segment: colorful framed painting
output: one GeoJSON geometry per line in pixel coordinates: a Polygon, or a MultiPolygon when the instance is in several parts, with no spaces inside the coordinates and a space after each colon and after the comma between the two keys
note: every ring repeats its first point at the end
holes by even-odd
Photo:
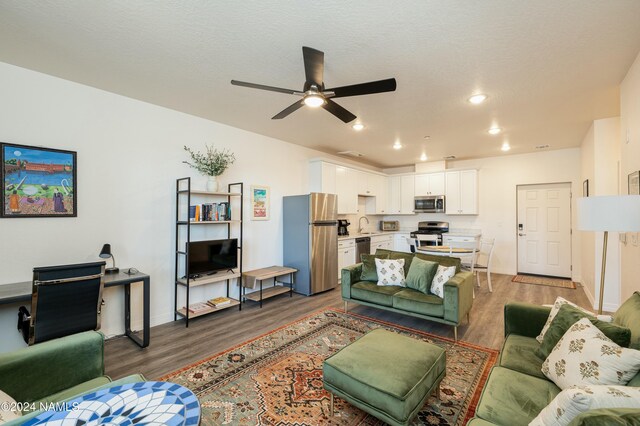
{"type": "Polygon", "coordinates": [[[251,220],[270,220],[270,191],[269,187],[261,186],[251,186],[251,220]]]}
{"type": "Polygon", "coordinates": [[[3,195],[0,204],[0,217],[5,218],[62,217],[77,217],[77,169],[76,152],[54,149],[5,143],[0,143],[0,157],[2,188],[3,195]]]}

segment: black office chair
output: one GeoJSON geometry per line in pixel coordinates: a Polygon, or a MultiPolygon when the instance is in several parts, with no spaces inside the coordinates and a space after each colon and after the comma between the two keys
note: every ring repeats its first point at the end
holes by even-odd
{"type": "Polygon", "coordinates": [[[30,345],[76,333],[89,330],[96,330],[100,328],[100,313],[104,281],[105,261],[80,264],[34,268],[33,275],[31,315],[24,306],[19,307],[18,320],[18,329],[22,332],[24,340],[30,345]]]}

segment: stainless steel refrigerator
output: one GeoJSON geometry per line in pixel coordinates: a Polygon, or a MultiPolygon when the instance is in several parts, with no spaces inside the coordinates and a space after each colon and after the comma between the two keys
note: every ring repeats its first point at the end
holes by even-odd
{"type": "Polygon", "coordinates": [[[337,279],[338,271],[337,238],[337,198],[336,194],[312,193],[307,195],[291,196],[283,197],[283,252],[284,265],[298,269],[295,281],[294,291],[306,295],[310,295],[334,288],[338,285],[337,279]]]}

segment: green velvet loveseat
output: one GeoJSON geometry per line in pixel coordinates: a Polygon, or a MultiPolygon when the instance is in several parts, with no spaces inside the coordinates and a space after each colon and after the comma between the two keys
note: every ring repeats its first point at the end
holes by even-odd
{"type": "Polygon", "coordinates": [[[456,274],[444,286],[444,298],[431,294],[426,294],[413,289],[395,286],[377,286],[375,282],[361,281],[362,263],[358,263],[342,269],[341,274],[341,284],[342,298],[345,303],[345,311],[347,311],[349,301],[361,304],[421,318],[454,326],[454,337],[457,341],[457,328],[465,317],[467,318],[473,302],[473,275],[469,272],[460,270],[461,262],[459,258],[444,256],[437,256],[420,253],[415,254],[381,249],[377,249],[376,255],[387,255],[389,259],[405,259],[405,271],[409,270],[412,259],[416,257],[425,260],[436,262],[444,266],[456,266],[456,274]]]}
{"type": "MultiPolygon", "coordinates": [[[[540,345],[535,337],[539,335],[549,315],[551,308],[523,303],[508,303],[504,308],[505,328],[505,340],[500,356],[498,364],[492,369],[477,406],[475,416],[467,425],[472,426],[506,425],[511,426],[528,425],[561,391],[554,383],[546,378],[541,371],[543,360],[535,352],[540,345]]],[[[603,426],[640,425],[640,409],[593,409],[575,417],[569,426],[603,426]]],[[[614,313],[613,322],[631,330],[631,341],[629,347],[633,349],[640,349],[640,292],[636,292],[614,313]]],[[[626,386],[640,387],[640,372],[626,386]]]]}
{"type": "Polygon", "coordinates": [[[98,389],[128,383],[140,382],[146,380],[142,375],[136,374],[114,381],[104,374],[104,335],[95,331],[88,331],[41,343],[12,352],[0,354],[0,389],[19,403],[26,403],[37,410],[29,413],[23,412],[23,416],[3,424],[3,426],[19,425],[38,414],[40,404],[63,402],[98,389]]]}

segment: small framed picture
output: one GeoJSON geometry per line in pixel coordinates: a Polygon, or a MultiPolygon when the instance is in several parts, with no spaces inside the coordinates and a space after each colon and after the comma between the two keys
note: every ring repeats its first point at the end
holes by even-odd
{"type": "Polygon", "coordinates": [[[0,201],[0,217],[5,218],[66,217],[77,217],[77,171],[76,152],[56,149],[5,143],[0,143],[0,159],[2,190],[3,195],[0,201]]]}
{"type": "Polygon", "coordinates": [[[629,195],[640,195],[640,171],[636,171],[628,175],[628,191],[629,195]]]}
{"type": "Polygon", "coordinates": [[[270,220],[270,191],[269,187],[263,186],[251,186],[251,220],[270,220]]]}
{"type": "Polygon", "coordinates": [[[583,181],[583,197],[588,197],[589,195],[589,180],[587,179],[583,181]]]}

